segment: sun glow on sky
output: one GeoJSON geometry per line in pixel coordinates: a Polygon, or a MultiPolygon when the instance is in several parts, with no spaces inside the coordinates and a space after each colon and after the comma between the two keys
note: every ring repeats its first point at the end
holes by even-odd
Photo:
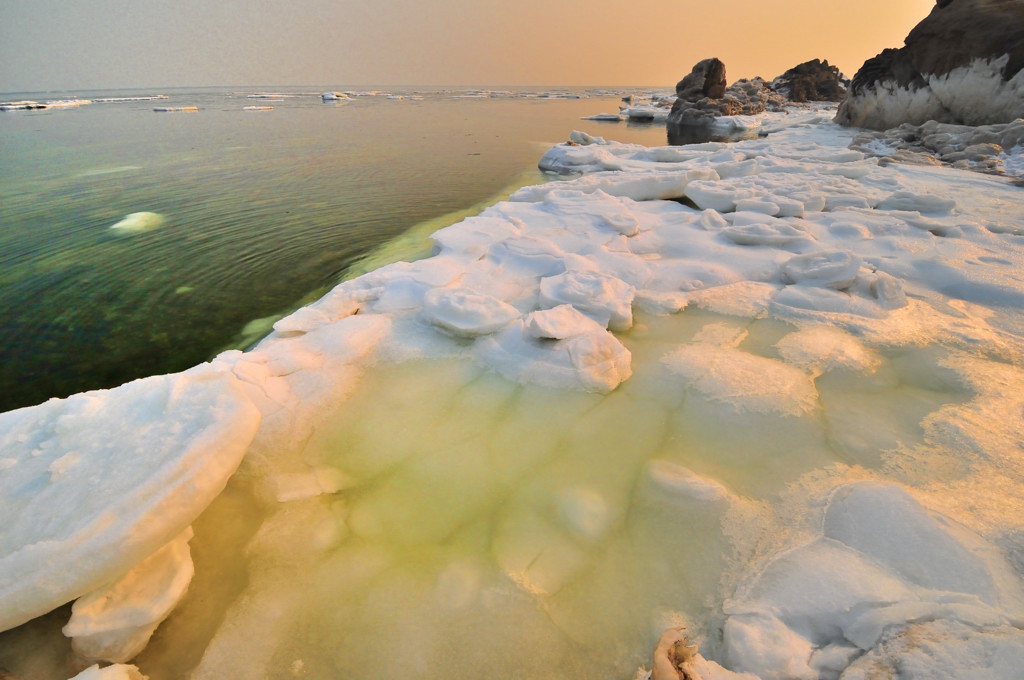
{"type": "Polygon", "coordinates": [[[930,12],[934,0],[868,0],[855,4],[816,0],[740,0],[725,4],[669,0],[524,0],[502,3],[485,0],[292,0],[180,0],[174,3],[141,3],[134,0],[33,0],[0,0],[0,92],[79,88],[106,88],[276,84],[307,85],[644,85],[671,87],[699,60],[713,55],[725,61],[729,80],[759,75],[771,79],[798,63],[815,58],[827,59],[851,77],[865,60],[887,47],[899,47],[909,30],[930,12]]]}

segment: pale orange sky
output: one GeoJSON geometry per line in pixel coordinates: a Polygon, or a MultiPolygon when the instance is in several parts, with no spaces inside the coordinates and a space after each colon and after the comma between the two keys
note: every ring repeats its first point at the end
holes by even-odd
{"type": "Polygon", "coordinates": [[[885,48],[901,46],[906,33],[931,10],[935,0],[863,0],[858,3],[817,0],[694,2],[683,0],[524,0],[500,3],[482,0],[183,0],[171,3],[146,0],[0,0],[0,91],[214,85],[306,85],[328,87],[347,85],[644,85],[671,87],[699,60],[713,55],[725,61],[729,80],[758,75],[771,79],[799,62],[822,57],[851,77],[865,60],[885,48]]]}

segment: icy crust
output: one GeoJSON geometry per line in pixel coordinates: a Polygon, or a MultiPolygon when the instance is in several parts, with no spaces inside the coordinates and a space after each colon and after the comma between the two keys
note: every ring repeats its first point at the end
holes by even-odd
{"type": "Polygon", "coordinates": [[[996,59],[976,59],[970,65],[956,68],[944,74],[924,74],[925,83],[917,87],[905,87],[891,81],[878,82],[848,96],[840,108],[837,120],[845,125],[882,130],[896,127],[904,123],[919,125],[930,120],[946,123],[977,125],[1012,122],[1024,113],[1024,71],[1019,72],[1007,81],[1003,79],[1003,70],[1009,60],[1009,54],[996,59]]]}
{"type": "Polygon", "coordinates": [[[778,555],[726,605],[725,644],[732,668],[753,673],[764,680],[877,677],[879,667],[900,667],[899,678],[968,677],[987,668],[993,678],[1008,678],[1024,661],[1024,631],[1013,626],[1024,612],[1020,580],[996,548],[954,522],[924,510],[899,484],[864,482],[836,487],[824,513],[821,535],[810,542],[778,555]]]}
{"type": "Polygon", "coordinates": [[[5,518],[0,534],[0,631],[14,627],[116,579],[170,541],[192,522],[222,489],[239,464],[261,420],[233,374],[204,365],[180,374],[141,379],[112,390],[89,392],[0,415],[0,466],[0,514],[5,518]]]}

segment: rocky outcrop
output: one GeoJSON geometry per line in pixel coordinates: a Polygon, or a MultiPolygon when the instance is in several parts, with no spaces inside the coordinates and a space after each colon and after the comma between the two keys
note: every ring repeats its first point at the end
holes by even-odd
{"type": "Polygon", "coordinates": [[[850,148],[879,157],[880,166],[892,163],[918,164],[947,164],[957,168],[1015,178],[1019,184],[1024,178],[1024,168],[1017,167],[1016,159],[1006,155],[1024,145],[1024,120],[1017,120],[1011,123],[970,126],[941,123],[930,121],[918,126],[907,123],[882,131],[862,131],[851,141],[850,148]],[[1010,163],[1015,167],[1007,167],[1006,163],[1010,163]]]}
{"type": "Polygon", "coordinates": [[[853,79],[848,97],[840,107],[836,121],[844,125],[866,127],[881,130],[907,123],[918,125],[930,120],[946,123],[974,125],[1009,122],[1024,115],[1024,0],[938,0],[931,13],[912,30],[901,49],[888,49],[866,62],[853,79]]]}
{"type": "Polygon", "coordinates": [[[676,86],[677,97],[689,101],[696,101],[703,98],[718,99],[724,96],[727,86],[725,66],[723,62],[715,57],[703,60],[694,66],[690,74],[686,75],[676,86]]]}
{"type": "Polygon", "coordinates": [[[776,78],[772,83],[773,88],[792,102],[799,103],[817,101],[840,102],[846,97],[848,80],[844,78],[836,66],[829,65],[827,60],[814,59],[795,66],[776,78]]]}
{"type": "Polygon", "coordinates": [[[726,88],[725,64],[716,58],[704,59],[693,67],[692,71],[676,85],[676,98],[666,122],[671,126],[705,126],[713,124],[715,119],[724,116],[751,115],[780,108],[786,104],[785,98],[778,94],[762,78],[742,79],[726,88]]]}

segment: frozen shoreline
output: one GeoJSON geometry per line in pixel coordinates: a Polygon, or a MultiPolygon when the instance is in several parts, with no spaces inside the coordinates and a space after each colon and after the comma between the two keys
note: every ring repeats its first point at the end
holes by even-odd
{"type": "MultiPolygon", "coordinates": [[[[663,630],[685,621],[708,660],[707,677],[732,677],[724,668],[769,678],[861,678],[868,667],[912,660],[921,678],[940,665],[957,676],[1011,658],[1006,673],[1024,664],[1018,503],[1024,372],[1021,189],[1002,179],[944,167],[887,165],[847,147],[854,134],[811,112],[765,115],[763,139],[675,148],[579,142],[551,149],[541,167],[583,173],[579,178],[526,188],[475,216],[436,232],[433,258],[390,265],[340,285],[321,300],[282,320],[259,346],[169,378],[185,412],[169,419],[159,401],[135,414],[135,428],[162,451],[215,461],[222,441],[251,442],[235,478],[197,463],[182,472],[130,455],[124,465],[154,485],[173,478],[213,488],[239,484],[258,508],[245,554],[249,586],[225,607],[192,677],[266,677],[298,659],[309,672],[353,672],[352,661],[318,656],[316,650],[342,643],[323,630],[301,645],[309,611],[322,618],[330,608],[378,621],[379,634],[333,622],[367,648],[349,652],[383,675],[420,670],[433,677],[473,677],[475,654],[494,655],[511,678],[553,664],[614,677],[646,660],[663,630]],[[423,631],[405,641],[411,658],[385,659],[389,636],[419,629],[426,615],[442,636],[466,636],[454,649],[423,631]],[[389,408],[406,418],[349,442],[344,433],[360,427],[348,409],[382,420],[389,408]],[[210,421],[202,404],[209,399],[245,415],[210,421]],[[410,573],[399,558],[412,549],[429,565],[410,573]],[[597,647],[592,666],[572,660],[581,647],[597,647]],[[621,621],[591,620],[604,606],[621,621]],[[489,530],[472,530],[482,517],[495,517],[489,530]],[[398,608],[373,614],[382,600],[398,608]],[[921,642],[909,649],[900,632],[921,642]]],[[[121,444],[89,432],[89,414],[104,413],[114,423],[129,389],[149,393],[141,382],[0,415],[0,508],[8,517],[41,487],[54,496],[84,492],[80,478],[121,444]]],[[[43,540],[103,557],[102,574],[121,573],[202,518],[209,495],[181,507],[159,536],[125,554],[83,532],[64,535],[28,521],[0,535],[0,594],[25,598],[24,614],[3,619],[9,627],[91,590],[55,561],[60,578],[37,576],[48,598],[30,594],[21,561],[43,540]]],[[[128,538],[154,516],[108,518],[110,498],[89,493],[88,511],[128,538]]],[[[138,663],[154,674],[174,650],[173,629],[138,663]]],[[[204,617],[185,597],[179,617],[204,617]]]]}

